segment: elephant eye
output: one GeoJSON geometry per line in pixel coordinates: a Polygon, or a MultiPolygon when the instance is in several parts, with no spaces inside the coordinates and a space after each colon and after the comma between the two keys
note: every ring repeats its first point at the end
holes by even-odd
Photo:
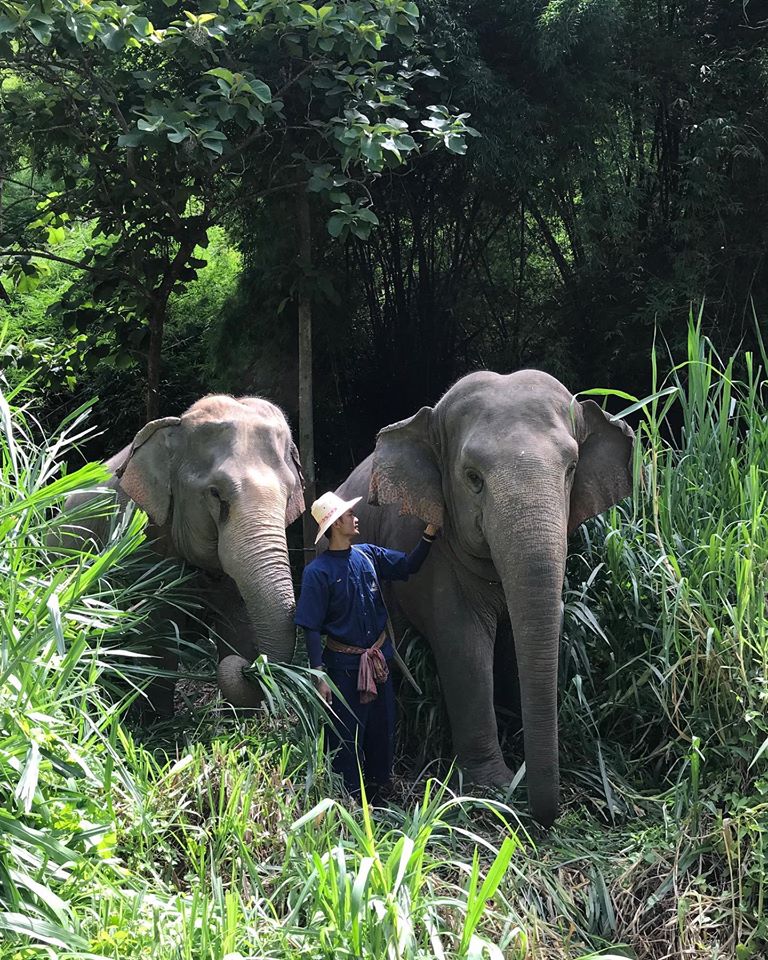
{"type": "Polygon", "coordinates": [[[566,476],[568,479],[572,478],[576,470],[577,464],[574,460],[568,466],[566,472],[566,476]]]}
{"type": "Polygon", "coordinates": [[[477,493],[481,492],[483,485],[483,478],[476,470],[468,469],[465,474],[469,486],[477,493]]]}
{"type": "Polygon", "coordinates": [[[208,489],[208,492],[211,498],[219,504],[219,522],[223,523],[228,519],[229,513],[229,505],[227,501],[223,499],[219,490],[216,486],[211,485],[208,489]]]}

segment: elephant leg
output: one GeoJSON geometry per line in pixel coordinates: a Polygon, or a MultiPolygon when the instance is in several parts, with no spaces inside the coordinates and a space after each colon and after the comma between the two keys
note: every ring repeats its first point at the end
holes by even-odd
{"type": "MultiPolygon", "coordinates": [[[[148,718],[154,715],[158,719],[167,719],[173,716],[175,689],[177,681],[175,677],[164,676],[153,679],[145,690],[148,703],[146,713],[148,718]]],[[[155,647],[153,665],[164,672],[176,673],[178,669],[179,656],[176,644],[169,639],[168,644],[161,647],[155,647]]]]}
{"type": "Polygon", "coordinates": [[[502,731],[502,737],[518,737],[522,730],[522,716],[518,670],[511,626],[508,616],[501,616],[497,625],[494,652],[494,700],[498,718],[502,731]]]}
{"type": "Polygon", "coordinates": [[[454,749],[460,768],[472,782],[489,785],[507,785],[513,776],[502,757],[493,700],[493,674],[496,616],[480,616],[452,571],[439,564],[431,564],[425,572],[398,592],[405,613],[430,643],[433,650],[450,720],[454,749]]]}
{"type": "Polygon", "coordinates": [[[163,674],[152,678],[145,688],[144,695],[139,701],[140,712],[144,720],[167,719],[174,715],[174,699],[179,659],[178,636],[183,635],[187,632],[187,617],[176,607],[169,604],[163,606],[153,613],[148,626],[150,660],[144,661],[149,671],[157,671],[163,674]]]}

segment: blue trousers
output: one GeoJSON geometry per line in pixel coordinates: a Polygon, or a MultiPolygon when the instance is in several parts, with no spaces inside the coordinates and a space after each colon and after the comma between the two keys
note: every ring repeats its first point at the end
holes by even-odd
{"type": "Polygon", "coordinates": [[[395,700],[391,674],[385,683],[378,686],[378,695],[371,703],[362,704],[357,688],[357,669],[346,669],[329,665],[326,671],[349,705],[349,710],[334,696],[333,709],[337,716],[331,718],[338,731],[328,725],[328,740],[330,751],[336,751],[332,761],[333,770],[342,776],[346,787],[352,793],[359,793],[360,787],[359,761],[366,786],[383,786],[391,780],[394,754],[395,700]]]}

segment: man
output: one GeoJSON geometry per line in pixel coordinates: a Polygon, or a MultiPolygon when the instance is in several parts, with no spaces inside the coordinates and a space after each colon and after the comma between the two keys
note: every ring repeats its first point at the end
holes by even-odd
{"type": "MultiPolygon", "coordinates": [[[[332,766],[351,793],[359,793],[358,757],[366,784],[374,797],[386,791],[391,782],[394,748],[395,704],[389,662],[395,653],[387,629],[387,614],[380,588],[381,580],[403,580],[420,570],[439,528],[428,524],[417,547],[409,555],[370,544],[351,545],[360,530],[353,509],[361,497],[346,502],[330,491],[315,501],[310,510],[319,527],[316,543],[326,534],[330,548],[305,567],[295,618],[296,623],[304,629],[310,666],[325,671],[349,705],[335,704],[339,734],[329,729],[329,747],[336,750],[332,766]],[[323,651],[321,634],[328,638],[323,651]]],[[[329,705],[332,701],[331,690],[324,678],[318,682],[318,692],[329,705]]]]}

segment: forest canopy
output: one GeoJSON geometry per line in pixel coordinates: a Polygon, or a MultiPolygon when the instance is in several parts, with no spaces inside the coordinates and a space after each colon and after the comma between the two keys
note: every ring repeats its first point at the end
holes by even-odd
{"type": "Polygon", "coordinates": [[[207,389],[265,393],[296,415],[296,303],[302,289],[312,300],[315,328],[315,395],[325,411],[317,459],[339,475],[369,449],[375,430],[431,401],[469,369],[541,367],[572,387],[619,386],[639,395],[647,386],[647,355],[655,335],[677,350],[684,344],[689,304],[706,300],[705,327],[723,353],[753,339],[766,304],[764,148],[768,123],[765,27],[752,3],[576,0],[479,2],[383,0],[364,4],[202,3],[194,14],[182,4],[26,3],[1,1],[0,8],[0,265],[4,295],[0,316],[9,321],[15,362],[35,365],[44,355],[51,373],[50,405],[68,409],[96,391],[105,410],[119,394],[126,440],[145,417],[141,386],[148,374],[157,381],[157,411],[175,412],[207,389]],[[295,190],[310,198],[313,241],[311,267],[299,263],[295,190]]]}

